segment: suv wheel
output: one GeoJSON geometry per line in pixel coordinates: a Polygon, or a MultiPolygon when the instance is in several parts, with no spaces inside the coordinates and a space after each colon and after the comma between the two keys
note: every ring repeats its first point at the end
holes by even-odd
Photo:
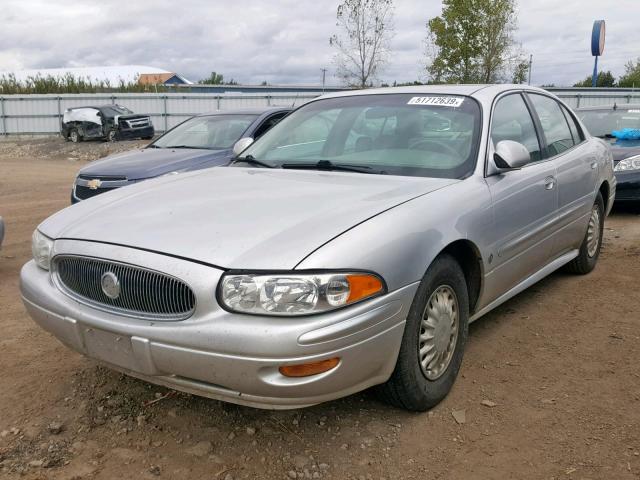
{"type": "Polygon", "coordinates": [[[69,139],[74,143],[78,143],[82,141],[82,137],[80,134],[77,129],[72,129],[69,134],[69,139]]]}
{"type": "Polygon", "coordinates": [[[377,388],[382,399],[398,407],[413,411],[424,411],[438,404],[449,393],[457,376],[462,360],[468,333],[468,294],[464,274],[458,262],[449,255],[445,254],[437,257],[427,271],[420,284],[409,313],[397,362],[393,374],[386,383],[377,388]]]}

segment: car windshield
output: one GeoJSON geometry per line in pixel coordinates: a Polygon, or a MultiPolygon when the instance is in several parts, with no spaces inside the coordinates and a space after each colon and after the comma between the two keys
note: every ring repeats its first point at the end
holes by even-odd
{"type": "Polygon", "coordinates": [[[187,120],[166,133],[151,145],[156,148],[190,148],[218,150],[231,148],[256,118],[256,115],[230,115],[223,115],[199,116],[187,120]]]}
{"type": "Polygon", "coordinates": [[[592,135],[600,137],[611,136],[612,132],[616,130],[620,130],[625,128],[640,129],[640,108],[636,109],[618,109],[614,110],[589,110],[576,112],[578,116],[592,135]]]}
{"type": "Polygon", "coordinates": [[[102,107],[103,113],[104,113],[109,116],[124,115],[128,115],[133,113],[132,111],[125,107],[118,105],[111,105],[113,106],[108,106],[102,107]]]}
{"type": "Polygon", "coordinates": [[[331,98],[311,102],[289,115],[244,152],[242,158],[276,167],[297,168],[347,169],[368,173],[384,173],[394,175],[454,178],[464,178],[472,172],[476,164],[480,125],[480,108],[471,97],[431,94],[381,94],[331,98]]]}

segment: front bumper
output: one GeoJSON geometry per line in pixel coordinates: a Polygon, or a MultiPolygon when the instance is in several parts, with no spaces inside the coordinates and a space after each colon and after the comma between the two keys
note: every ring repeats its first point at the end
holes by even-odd
{"type": "Polygon", "coordinates": [[[188,283],[196,295],[197,303],[195,313],[187,320],[170,322],[139,320],[99,311],[76,301],[62,293],[54,284],[50,274],[30,262],[22,268],[21,287],[24,304],[34,320],[70,348],[130,375],[153,383],[220,400],[262,408],[282,409],[303,407],[342,397],[386,381],[392,373],[401,343],[406,317],[417,287],[413,284],[378,298],[331,313],[297,318],[278,318],[231,314],[216,305],[215,289],[222,270],[184,260],[122,247],[67,240],[55,242],[54,252],[100,257],[143,266],[173,275],[188,283]],[[340,356],[340,365],[327,372],[309,377],[293,378],[282,376],[277,369],[282,365],[312,362],[340,356]]]}
{"type": "Polygon", "coordinates": [[[615,200],[616,202],[625,201],[631,201],[640,202],[640,171],[629,171],[625,172],[616,172],[615,174],[617,181],[615,200]]]}
{"type": "Polygon", "coordinates": [[[117,129],[116,138],[119,140],[133,139],[140,138],[150,138],[154,136],[155,132],[153,125],[147,127],[141,128],[134,128],[130,129],[121,127],[117,129]]]}

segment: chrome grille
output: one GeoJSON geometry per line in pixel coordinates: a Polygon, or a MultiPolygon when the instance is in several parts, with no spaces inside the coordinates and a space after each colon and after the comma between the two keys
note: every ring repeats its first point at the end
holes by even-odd
{"type": "Polygon", "coordinates": [[[139,117],[141,118],[128,119],[122,120],[121,123],[124,123],[127,127],[132,129],[145,128],[151,126],[151,121],[149,117],[139,117]]]}
{"type": "Polygon", "coordinates": [[[63,292],[80,302],[107,312],[139,318],[169,321],[187,319],[195,309],[195,297],[191,289],[183,282],[171,276],[155,271],[127,264],[88,257],[64,255],[54,257],[53,266],[54,279],[63,292]],[[102,279],[109,271],[119,280],[120,292],[118,298],[109,298],[102,289],[102,279]]]}

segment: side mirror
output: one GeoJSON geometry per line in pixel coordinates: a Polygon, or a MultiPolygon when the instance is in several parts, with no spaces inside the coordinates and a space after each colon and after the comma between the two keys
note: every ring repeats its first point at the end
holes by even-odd
{"type": "Polygon", "coordinates": [[[254,142],[254,139],[250,137],[244,137],[239,140],[234,144],[233,148],[233,152],[234,156],[238,156],[239,155],[254,142]]]}
{"type": "Polygon", "coordinates": [[[519,169],[531,162],[530,154],[526,147],[522,144],[511,140],[503,140],[497,143],[493,156],[494,163],[499,170],[510,170],[519,169]]]}

